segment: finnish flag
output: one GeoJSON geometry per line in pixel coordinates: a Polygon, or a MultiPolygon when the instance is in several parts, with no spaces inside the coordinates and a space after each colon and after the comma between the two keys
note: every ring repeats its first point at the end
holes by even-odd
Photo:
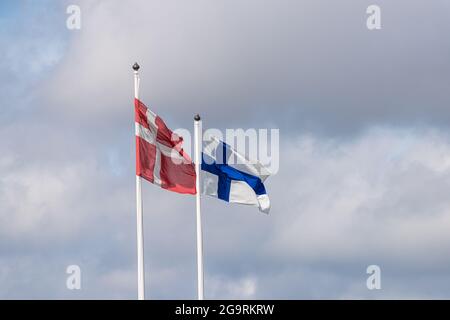
{"type": "Polygon", "coordinates": [[[214,137],[211,137],[204,142],[202,156],[201,171],[202,193],[229,202],[257,206],[263,213],[269,213],[270,207],[270,201],[265,188],[264,182],[270,173],[264,166],[257,161],[249,160],[225,143],[214,137]]]}

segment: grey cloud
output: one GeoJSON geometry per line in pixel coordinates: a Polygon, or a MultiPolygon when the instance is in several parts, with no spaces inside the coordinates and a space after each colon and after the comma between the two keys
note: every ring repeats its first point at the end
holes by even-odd
{"type": "MultiPolygon", "coordinates": [[[[61,19],[57,15],[48,19],[48,31],[24,35],[24,43],[36,36],[38,52],[47,52],[39,39],[57,49],[59,41],[67,41],[67,48],[53,61],[35,59],[42,66],[31,83],[14,80],[19,92],[10,92],[11,110],[20,102],[24,109],[1,118],[0,163],[0,298],[135,298],[135,226],[133,152],[132,76],[130,66],[137,59],[142,65],[142,98],[173,127],[192,127],[192,113],[201,112],[208,127],[277,127],[281,129],[281,171],[267,181],[267,187],[274,208],[269,216],[259,214],[255,208],[230,205],[213,199],[204,198],[206,296],[214,298],[371,298],[448,297],[448,223],[449,150],[447,124],[448,44],[444,36],[448,30],[448,4],[439,0],[430,5],[380,1],[383,12],[383,30],[378,33],[365,30],[365,2],[342,1],[339,5],[321,1],[272,1],[263,6],[258,2],[158,2],[80,1],[83,17],[82,31],[71,33],[64,29],[64,39],[51,37],[61,19]],[[383,291],[370,293],[365,287],[365,270],[368,264],[380,264],[383,272],[383,291]],[[65,268],[70,264],[80,264],[83,276],[83,290],[76,292],[65,289],[65,268]],[[320,135],[323,130],[333,135],[320,135]]],[[[172,194],[145,183],[144,194],[147,287],[150,298],[195,298],[195,221],[193,197],[172,194]]],[[[1,88],[8,88],[9,78],[0,76],[1,88]]],[[[24,58],[34,51],[25,46],[24,58]]]]}
{"type": "Polygon", "coordinates": [[[163,2],[134,1],[123,7],[116,1],[94,3],[84,2],[83,30],[74,36],[67,57],[48,84],[48,91],[59,93],[50,95],[48,105],[53,107],[52,112],[61,112],[87,121],[101,117],[104,121],[119,121],[128,115],[132,88],[130,64],[137,60],[142,64],[142,98],[158,112],[170,115],[176,113],[178,119],[190,119],[195,112],[203,113],[212,127],[271,124],[298,131],[313,130],[330,133],[346,133],[379,123],[407,125],[421,123],[448,125],[446,106],[450,100],[445,86],[449,81],[449,46],[446,35],[450,27],[446,2],[434,0],[433,4],[381,1],[383,30],[369,32],[365,26],[367,2],[340,1],[338,5],[323,1],[269,1],[262,5],[257,1],[196,2],[188,4],[175,1],[163,2]],[[95,104],[95,109],[83,99],[87,93],[95,104]]]}

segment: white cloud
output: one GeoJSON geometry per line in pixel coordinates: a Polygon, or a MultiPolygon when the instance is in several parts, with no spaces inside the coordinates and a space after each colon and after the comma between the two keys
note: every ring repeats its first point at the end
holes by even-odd
{"type": "Polygon", "coordinates": [[[250,299],[254,298],[257,290],[257,284],[256,280],[252,277],[245,277],[238,279],[234,278],[213,277],[206,279],[208,283],[207,287],[208,291],[207,293],[209,299],[250,299]]]}
{"type": "MultiPolygon", "coordinates": [[[[450,185],[450,170],[448,163],[450,150],[446,133],[424,130],[374,129],[359,138],[349,141],[340,141],[303,137],[290,144],[289,151],[283,154],[282,172],[268,188],[275,191],[274,214],[281,216],[275,219],[274,231],[268,239],[266,248],[281,266],[296,265],[323,268],[334,274],[343,268],[356,275],[364,272],[364,268],[371,263],[381,265],[392,274],[417,273],[431,277],[437,272],[442,272],[450,262],[446,253],[449,249],[450,237],[447,231],[450,224],[450,202],[446,193],[450,185]],[[282,187],[289,183],[289,192],[282,187]]],[[[414,291],[414,284],[410,284],[411,291],[420,296],[420,288],[414,291]]],[[[397,280],[393,277],[389,280],[398,285],[397,280]]]]}
{"type": "MultiPolygon", "coordinates": [[[[426,129],[410,130],[387,128],[373,128],[355,139],[335,139],[313,136],[282,137],[280,173],[267,181],[267,187],[273,206],[270,216],[262,215],[253,208],[238,206],[207,198],[203,202],[205,233],[206,296],[219,298],[378,297],[410,296],[445,297],[445,290],[423,293],[421,289],[437,272],[446,278],[450,261],[445,253],[449,250],[450,203],[447,196],[450,179],[448,135],[442,131],[426,129]],[[379,264],[386,273],[382,291],[378,294],[365,292],[365,268],[370,264],[379,264]],[[405,291],[405,274],[418,275],[423,279],[417,284],[408,284],[408,295],[405,291]]],[[[134,187],[130,154],[122,154],[116,161],[127,170],[117,174],[102,161],[108,156],[99,156],[105,149],[100,147],[97,153],[76,152],[93,141],[82,139],[75,144],[70,156],[48,161],[42,154],[33,161],[23,161],[32,150],[41,148],[45,155],[46,141],[14,148],[12,141],[5,145],[0,160],[1,202],[0,209],[2,248],[10,253],[3,258],[2,277],[14,279],[28,267],[13,268],[23,260],[29,267],[35,254],[55,250],[46,255],[50,270],[44,271],[42,261],[38,260],[34,274],[40,274],[39,283],[54,282],[49,293],[39,286],[32,291],[15,292],[14,297],[87,297],[134,298],[135,244],[134,187]],[[80,293],[67,292],[58,284],[65,279],[65,266],[80,263],[87,282],[80,293]]],[[[148,289],[152,298],[195,297],[195,245],[194,202],[192,197],[176,195],[145,183],[144,196],[148,289]]],[[[27,276],[20,284],[8,283],[12,291],[32,285],[36,280],[27,276]]],[[[59,146],[57,138],[49,147],[59,146]]]]}

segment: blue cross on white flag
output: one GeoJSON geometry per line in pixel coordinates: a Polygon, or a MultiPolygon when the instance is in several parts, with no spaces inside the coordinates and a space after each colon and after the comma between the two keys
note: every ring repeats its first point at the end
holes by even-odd
{"type": "Polygon", "coordinates": [[[265,213],[269,213],[270,207],[270,201],[263,183],[270,173],[262,164],[257,161],[249,160],[225,143],[214,137],[204,141],[204,146],[202,154],[201,173],[202,193],[221,199],[228,202],[258,206],[260,210],[265,213]]]}

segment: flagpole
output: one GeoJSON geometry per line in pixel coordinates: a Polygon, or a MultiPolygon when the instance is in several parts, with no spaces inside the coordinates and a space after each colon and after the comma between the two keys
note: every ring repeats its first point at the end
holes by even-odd
{"type": "MultiPolygon", "coordinates": [[[[144,256],[144,246],[143,223],[143,205],[142,196],[141,177],[136,174],[136,198],[137,238],[137,248],[138,286],[138,300],[145,300],[145,279],[144,256]]],[[[139,75],[139,70],[140,66],[136,63],[132,67],[134,71],[134,80],[135,98],[139,100],[139,84],[140,80],[139,75]]]]}
{"type": "Polygon", "coordinates": [[[203,256],[203,245],[201,211],[201,201],[200,197],[201,193],[200,184],[200,173],[201,155],[202,133],[202,122],[200,116],[197,114],[194,118],[195,159],[196,183],[196,220],[197,242],[197,286],[198,300],[204,300],[204,289],[203,256]]]}

